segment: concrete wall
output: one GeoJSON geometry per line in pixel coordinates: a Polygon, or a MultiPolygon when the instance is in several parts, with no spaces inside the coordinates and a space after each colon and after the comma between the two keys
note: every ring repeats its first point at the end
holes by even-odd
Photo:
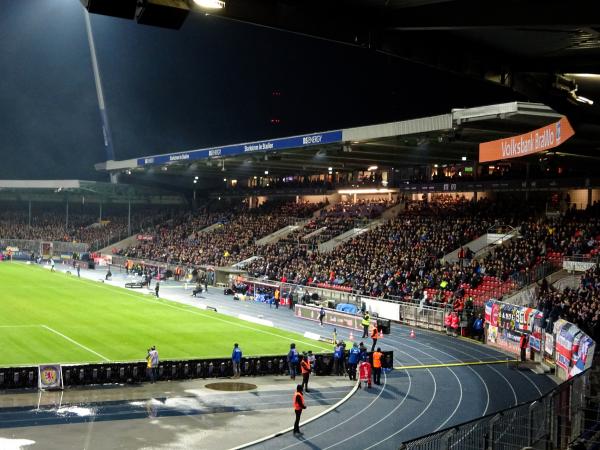
{"type": "Polygon", "coordinates": [[[112,254],[112,249],[119,249],[129,247],[137,243],[137,233],[131,236],[113,244],[98,251],[102,254],[112,254]]]}
{"type": "MultiPolygon", "coordinates": [[[[410,194],[409,199],[413,201],[422,201],[423,195],[427,196],[428,201],[431,201],[436,198],[436,196],[444,195],[448,195],[462,197],[470,201],[474,198],[474,192],[437,192],[435,193],[416,193],[410,194]]],[[[494,194],[490,192],[477,192],[477,199],[480,200],[486,198],[493,198],[494,194]]]]}
{"type": "MultiPolygon", "coordinates": [[[[575,203],[577,209],[584,209],[587,207],[588,197],[588,189],[575,189],[568,191],[568,193],[571,199],[571,203],[575,203]]],[[[600,201],[600,189],[592,189],[592,203],[596,201],[600,201]]]]}
{"type": "Polygon", "coordinates": [[[336,193],[330,194],[308,195],[303,195],[297,196],[297,201],[301,201],[315,203],[324,202],[328,201],[331,205],[340,202],[340,194],[336,193]]]}
{"type": "MultiPolygon", "coordinates": [[[[398,193],[394,192],[387,193],[362,194],[356,194],[356,201],[364,201],[368,202],[379,201],[383,200],[386,201],[390,201],[398,197],[398,193]]],[[[353,202],[355,195],[353,194],[341,194],[341,201],[348,202],[353,202]]]]}

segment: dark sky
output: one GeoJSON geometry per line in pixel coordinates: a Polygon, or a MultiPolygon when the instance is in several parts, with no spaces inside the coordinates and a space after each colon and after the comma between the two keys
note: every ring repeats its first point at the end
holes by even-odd
{"type": "MultiPolygon", "coordinates": [[[[194,13],[179,31],[143,26],[131,21],[92,15],[92,23],[117,159],[218,145],[448,112],[451,108],[512,100],[511,96],[500,90],[389,59],[368,51],[194,13]],[[283,92],[277,103],[272,100],[272,90],[283,92]],[[281,124],[274,126],[269,122],[272,117],[281,118],[281,124]]],[[[77,0],[0,0],[0,155],[0,178],[63,178],[104,179],[93,168],[93,163],[106,160],[81,3],[77,0]]]]}

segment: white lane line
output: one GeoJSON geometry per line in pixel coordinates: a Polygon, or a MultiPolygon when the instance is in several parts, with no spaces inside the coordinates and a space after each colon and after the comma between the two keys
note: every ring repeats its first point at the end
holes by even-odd
{"type": "Polygon", "coordinates": [[[540,397],[544,396],[543,395],[542,391],[539,388],[536,383],[523,373],[518,369],[517,368],[517,373],[518,373],[522,376],[530,383],[531,383],[538,392],[540,397]]]}
{"type": "MultiPolygon", "coordinates": [[[[481,376],[471,367],[467,366],[479,377],[486,390],[487,396],[486,407],[482,415],[486,415],[489,405],[490,398],[489,391],[487,385],[481,376]]],[[[437,349],[433,349],[450,357],[460,362],[460,359],[455,356],[448,353],[442,350],[437,349]]],[[[495,368],[494,371],[500,375],[507,383],[514,394],[515,392],[510,382],[499,372],[495,368]]],[[[470,354],[452,347],[449,348],[466,356],[473,357],[470,354]]],[[[443,347],[448,347],[447,345],[437,344],[443,347]]],[[[479,362],[482,362],[482,359],[478,359],[479,362]]],[[[492,368],[490,364],[490,368],[492,368]]],[[[401,342],[398,343],[401,344],[401,342]]]]}
{"type": "MultiPolygon", "coordinates": [[[[356,383],[351,391],[343,398],[335,404],[329,408],[313,417],[300,423],[300,426],[303,426],[312,422],[318,419],[332,411],[336,409],[345,402],[357,391],[359,385],[360,384],[356,383]]],[[[238,450],[253,446],[259,444],[268,440],[279,436],[293,430],[293,426],[276,433],[263,437],[251,442],[249,442],[233,448],[230,450],[238,450]]]]}
{"type": "MultiPolygon", "coordinates": [[[[146,298],[142,295],[136,295],[127,291],[123,288],[110,285],[117,289],[123,289],[121,294],[125,295],[154,304],[169,307],[178,310],[197,315],[202,317],[216,320],[236,326],[249,329],[261,333],[281,338],[295,342],[299,342],[315,348],[318,348],[322,350],[329,351],[330,349],[315,344],[310,342],[297,339],[291,339],[290,337],[249,326],[224,319],[215,314],[205,314],[199,311],[193,306],[186,308],[179,307],[158,299],[154,300],[146,298]]],[[[96,284],[92,282],[91,283],[99,287],[114,292],[113,290],[102,284],[96,284]]],[[[79,279],[78,280],[90,283],[89,280],[79,279]]],[[[177,302],[173,300],[166,300],[169,302],[177,302]]]]}
{"type": "MultiPolygon", "coordinates": [[[[490,399],[490,393],[486,383],[479,373],[470,366],[466,366],[478,377],[485,389],[486,393],[486,402],[484,410],[482,415],[486,415],[489,407],[490,399]]],[[[428,355],[432,358],[440,362],[440,360],[429,353],[423,351],[415,347],[409,345],[401,341],[393,339],[389,340],[395,340],[398,344],[396,345],[403,345],[424,354],[428,355]]],[[[432,349],[444,354],[457,361],[461,361],[459,358],[453,355],[442,350],[432,348],[432,349]]],[[[456,350],[457,352],[462,353],[469,356],[467,353],[456,350]]],[[[480,362],[483,360],[479,359],[478,361],[480,362]]],[[[409,342],[413,342],[407,340],[409,342]]]]}
{"type": "Polygon", "coordinates": [[[437,427],[434,431],[437,431],[443,428],[454,415],[455,415],[459,408],[462,402],[463,398],[463,387],[461,382],[459,378],[454,371],[451,371],[454,376],[459,384],[460,394],[459,400],[451,414],[444,422],[437,427]]]}
{"type": "MultiPolygon", "coordinates": [[[[456,413],[460,407],[463,397],[463,388],[459,378],[451,368],[445,368],[450,371],[456,379],[459,385],[460,394],[459,399],[455,408],[438,429],[439,429],[449,421],[456,413]]],[[[417,418],[421,416],[431,405],[436,395],[437,389],[437,383],[435,377],[429,369],[427,369],[434,383],[434,395],[425,410],[417,418]]],[[[418,348],[402,343],[400,343],[418,352],[428,356],[430,358],[441,363],[441,360],[426,352],[418,348]]],[[[421,360],[403,351],[398,348],[394,347],[395,351],[406,354],[409,358],[413,359],[422,365],[426,365],[421,360]]],[[[344,442],[362,433],[363,431],[351,435],[346,439],[331,446],[325,448],[330,448],[335,446],[342,442],[344,442]]],[[[406,395],[400,404],[390,412],[384,419],[397,410],[402,404],[406,398],[406,395]]],[[[486,412],[489,404],[489,392],[486,387],[487,398],[485,410],[486,412]]],[[[300,443],[307,439],[309,440],[326,432],[323,432],[316,435],[299,441],[300,443]]],[[[480,379],[485,387],[485,383],[481,377],[474,371],[473,371],[480,379]]],[[[456,360],[460,360],[452,355],[446,354],[456,360]]],[[[293,444],[284,448],[289,448],[298,444],[293,444]]],[[[373,424],[373,426],[381,422],[382,419],[373,424]]],[[[409,372],[407,371],[409,377],[409,381],[411,381],[409,372]]],[[[414,419],[411,423],[414,423],[414,419]]],[[[327,430],[333,429],[334,427],[327,430]]],[[[345,421],[341,423],[347,422],[345,421]]]]}
{"type": "MultiPolygon", "coordinates": [[[[486,404],[482,416],[486,415],[489,407],[490,399],[490,394],[487,385],[479,373],[469,366],[467,367],[478,377],[485,389],[486,393],[486,404]]],[[[422,353],[427,354],[427,353],[417,349],[399,340],[391,339],[397,342],[397,345],[404,345],[410,348],[412,348],[422,353]]],[[[452,446],[453,447],[466,438],[475,428],[475,425],[470,431],[452,446]]],[[[457,357],[450,354],[441,350],[436,350],[441,353],[445,354],[454,359],[459,360],[457,357]]],[[[458,408],[458,404],[455,410],[449,418],[445,421],[443,425],[452,417],[458,408]]],[[[442,427],[440,426],[434,431],[438,431],[442,427]]],[[[459,350],[456,350],[461,353],[466,354],[466,353],[459,350]]],[[[462,389],[461,391],[461,399],[462,397],[462,389]]],[[[453,375],[456,376],[453,371],[453,375]]]]}
{"type": "MultiPolygon", "coordinates": [[[[412,386],[412,378],[408,372],[409,380],[409,386],[405,395],[400,403],[387,414],[369,426],[363,429],[359,432],[353,434],[340,441],[339,441],[332,445],[323,448],[322,450],[326,450],[337,446],[343,443],[348,441],[372,428],[380,423],[386,419],[402,406],[402,405],[408,397],[410,390],[412,386]]],[[[434,383],[434,394],[432,398],[432,402],[435,397],[436,393],[436,388],[435,379],[433,379],[434,383]]],[[[387,376],[384,371],[384,387],[387,380],[387,376]]]]}
{"type": "MultiPolygon", "coordinates": [[[[408,396],[412,383],[412,379],[409,371],[405,371],[409,377],[409,388],[405,396],[399,405],[398,405],[382,418],[370,426],[366,429],[352,435],[344,440],[326,448],[328,449],[336,446],[342,442],[344,442],[362,433],[368,429],[380,423],[400,408],[408,396]]],[[[432,405],[437,395],[437,384],[436,379],[430,369],[426,369],[432,379],[434,386],[433,396],[422,412],[403,428],[394,434],[394,435],[402,431],[419,419],[432,405]]],[[[421,363],[419,359],[400,349],[396,349],[397,352],[403,353],[424,366],[426,364],[421,363]]],[[[416,348],[412,347],[415,350],[431,357],[441,362],[440,360],[425,352],[416,348]]],[[[389,437],[373,445],[376,445],[392,436],[389,437]]],[[[446,368],[449,370],[455,375],[452,369],[446,368]]],[[[462,391],[462,385],[460,385],[461,391],[462,391]]],[[[461,393],[461,399],[462,397],[462,392],[461,393]]],[[[460,405],[460,400],[458,404],[460,405]]],[[[450,417],[452,417],[453,413],[450,417]]]]}
{"type": "MultiPolygon", "coordinates": [[[[506,377],[493,367],[493,365],[489,365],[486,367],[488,367],[498,374],[506,382],[513,394],[514,400],[515,400],[514,405],[518,405],[518,398],[516,392],[511,384],[506,377]]],[[[458,360],[458,358],[444,351],[435,349],[437,351],[441,353],[443,353],[458,360]]],[[[457,352],[469,356],[468,353],[455,349],[453,349],[457,352]]],[[[443,346],[445,346],[441,344],[437,344],[443,346]]]]}
{"type": "Polygon", "coordinates": [[[513,394],[514,400],[514,405],[517,405],[518,403],[518,398],[516,392],[507,378],[503,375],[491,365],[487,366],[499,375],[504,379],[511,390],[513,394]]]}
{"type": "Polygon", "coordinates": [[[42,325],[40,326],[58,335],[70,342],[82,348],[87,351],[96,355],[105,361],[110,361],[110,359],[82,344],[69,337],[58,331],[46,325],[42,325]]]}
{"type": "MultiPolygon", "coordinates": [[[[387,376],[384,371],[384,383],[380,391],[376,397],[367,405],[349,417],[324,431],[318,433],[307,438],[303,438],[297,442],[282,448],[281,450],[288,449],[300,444],[305,441],[309,441],[324,434],[328,433],[332,430],[337,428],[348,422],[361,414],[366,410],[369,410],[370,407],[375,404],[385,390],[387,385],[387,376]]],[[[411,382],[409,373],[409,387],[405,395],[405,399],[407,397],[410,390],[411,382]]]]}
{"type": "MultiPolygon", "coordinates": [[[[373,401],[353,415],[335,426],[315,435],[301,440],[297,443],[292,444],[283,448],[285,449],[290,448],[301,443],[306,440],[310,440],[323,434],[327,433],[331,430],[340,426],[367,410],[375,403],[382,393],[386,386],[387,378],[384,371],[384,384],[382,389],[378,395],[373,401]]],[[[412,385],[412,378],[409,371],[405,371],[409,379],[409,386],[400,404],[384,417],[384,419],[394,412],[404,403],[410,392],[412,385]]],[[[434,384],[434,394],[426,409],[419,417],[428,409],[436,395],[437,389],[437,383],[435,377],[430,369],[426,369],[434,384]]],[[[394,347],[395,351],[405,354],[408,357],[414,360],[421,365],[426,365],[419,360],[419,359],[404,351],[394,347]]],[[[440,360],[420,350],[414,349],[422,353],[428,355],[439,362],[440,360]]],[[[349,436],[346,440],[354,437],[362,433],[362,431],[349,436]]],[[[382,419],[372,425],[380,423],[382,419]]],[[[339,444],[337,442],[334,446],[339,444]]]]}
{"type": "MultiPolygon", "coordinates": [[[[410,426],[422,416],[424,415],[431,406],[437,395],[437,384],[434,377],[433,379],[434,383],[434,390],[433,395],[426,407],[422,410],[420,414],[413,418],[410,422],[400,429],[394,433],[370,446],[363,450],[367,450],[373,448],[386,441],[396,435],[400,433],[410,426]]],[[[380,422],[386,418],[398,409],[399,405],[387,415],[374,424],[372,426],[380,422]]]]}
{"type": "MultiPolygon", "coordinates": [[[[458,337],[454,339],[453,346],[467,349],[471,352],[475,352],[480,354],[486,357],[486,359],[505,359],[507,355],[495,348],[489,347],[475,341],[471,343],[463,339],[458,337]],[[479,349],[485,349],[490,350],[486,352],[479,349]],[[491,350],[494,354],[489,354],[491,350]]],[[[439,334],[428,330],[421,330],[428,332],[427,334],[431,336],[433,343],[434,341],[436,345],[439,342],[446,342],[450,339],[445,339],[443,334],[439,334]]]]}
{"type": "MultiPolygon", "coordinates": [[[[490,394],[487,385],[479,373],[469,366],[468,366],[474,374],[478,377],[485,389],[486,393],[486,402],[484,410],[482,416],[486,415],[489,407],[490,399],[490,394]]],[[[456,356],[450,354],[442,350],[431,348],[454,359],[459,360],[456,356]]],[[[475,427],[473,427],[470,431],[452,446],[453,447],[463,440],[473,431],[475,427]]],[[[404,345],[410,348],[414,348],[405,343],[400,340],[390,339],[398,343],[396,345],[404,345]]],[[[453,348],[456,352],[472,357],[472,355],[457,349],[453,348]]],[[[514,394],[514,390],[508,381],[503,377],[506,382],[508,383],[514,394]]],[[[436,344],[445,347],[447,347],[440,343],[436,344]]],[[[482,352],[477,352],[484,355],[486,355],[482,352]]],[[[438,431],[441,427],[435,430],[438,431]]],[[[460,347],[467,347],[466,345],[460,347]]],[[[416,347],[415,350],[419,351],[421,350],[417,350],[416,347]]],[[[444,424],[447,423],[448,419],[444,424]]]]}

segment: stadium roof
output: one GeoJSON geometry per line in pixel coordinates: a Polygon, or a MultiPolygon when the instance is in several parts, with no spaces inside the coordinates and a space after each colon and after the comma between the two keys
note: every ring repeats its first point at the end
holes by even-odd
{"type": "Polygon", "coordinates": [[[0,201],[25,201],[29,200],[46,202],[72,200],[79,200],[83,197],[90,202],[128,203],[130,201],[134,203],[173,204],[179,204],[183,202],[183,196],[159,188],[125,184],[78,180],[0,180],[0,201]]]}
{"type": "Polygon", "coordinates": [[[508,0],[501,2],[483,2],[479,0],[347,0],[343,2],[326,2],[315,0],[275,0],[260,3],[260,7],[244,0],[226,0],[224,9],[214,12],[221,17],[318,37],[360,47],[392,56],[407,62],[420,64],[477,79],[484,79],[508,87],[530,99],[548,104],[568,116],[580,114],[580,120],[590,123],[597,122],[600,112],[600,76],[592,83],[588,83],[580,74],[600,74],[600,16],[596,11],[598,2],[588,1],[572,3],[559,0],[534,1],[508,0]],[[594,106],[573,100],[579,95],[597,100],[594,106]]]}
{"type": "MultiPolygon", "coordinates": [[[[188,0],[188,8],[194,12],[315,37],[367,49],[412,64],[407,70],[414,70],[418,64],[475,79],[484,79],[506,87],[530,99],[548,104],[567,116],[580,115],[579,120],[597,124],[600,112],[600,17],[597,13],[597,2],[589,1],[570,3],[563,0],[483,2],[479,0],[346,0],[342,2],[315,0],[271,0],[267,1],[227,0],[222,2],[223,8],[208,11],[188,0]],[[597,78],[591,84],[578,75],[594,74],[597,78]],[[594,106],[584,101],[578,101],[579,97],[597,99],[594,106]]],[[[124,16],[106,9],[131,4],[130,19],[135,11],[136,0],[109,1],[100,0],[92,10],[102,14],[124,16]]],[[[162,0],[161,4],[178,11],[186,1],[176,0],[162,0]]],[[[178,22],[176,29],[184,22],[178,22]]]]}
{"type": "MultiPolygon", "coordinates": [[[[431,164],[449,164],[465,161],[477,161],[480,143],[525,133],[557,121],[562,116],[546,105],[534,103],[513,102],[465,109],[456,109],[446,114],[417,119],[336,130],[322,131],[295,136],[148,156],[122,161],[109,161],[96,165],[97,169],[151,178],[173,185],[189,185],[194,176],[202,175],[201,179],[211,183],[218,177],[230,178],[260,176],[266,173],[277,176],[312,174],[331,169],[337,171],[364,170],[373,165],[395,167],[431,164]]],[[[597,145],[587,141],[584,133],[566,142],[559,151],[584,157],[586,152],[594,152],[597,145]]]]}

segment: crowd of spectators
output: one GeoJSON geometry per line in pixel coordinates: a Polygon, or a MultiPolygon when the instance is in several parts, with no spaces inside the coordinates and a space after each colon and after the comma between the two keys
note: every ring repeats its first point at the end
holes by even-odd
{"type": "Polygon", "coordinates": [[[366,201],[362,200],[355,203],[351,202],[339,202],[321,211],[318,217],[313,218],[301,228],[288,235],[280,245],[291,245],[295,243],[301,243],[309,246],[312,250],[321,243],[325,242],[350,230],[353,228],[365,225],[365,223],[378,217],[387,209],[396,204],[396,200],[380,199],[366,201]]]}
{"type": "Polygon", "coordinates": [[[338,288],[347,288],[364,295],[409,298],[419,301],[423,299],[425,291],[433,289],[437,298],[428,298],[426,302],[444,302],[464,297],[469,290],[475,289],[487,279],[493,278],[500,281],[533,282],[536,278],[527,274],[544,275],[538,268],[545,268],[552,256],[597,252],[598,212],[595,207],[583,212],[570,211],[563,216],[548,219],[538,210],[512,200],[471,202],[454,196],[446,196],[431,202],[411,202],[398,217],[341,245],[329,253],[310,252],[305,247],[289,242],[267,248],[262,259],[255,262],[247,269],[255,276],[301,284],[323,284],[338,288]],[[455,263],[443,261],[444,255],[478,237],[491,228],[498,229],[501,224],[506,231],[510,225],[519,230],[520,235],[499,246],[483,257],[467,257],[455,263]]]}
{"type": "Polygon", "coordinates": [[[113,235],[121,234],[127,231],[127,217],[113,216],[103,218],[102,222],[98,223],[98,216],[86,214],[71,214],[67,223],[65,215],[51,212],[39,213],[32,217],[31,226],[27,212],[8,212],[4,211],[0,217],[0,237],[10,239],[37,240],[70,242],[87,243],[104,240],[113,235]]]}
{"type": "Polygon", "coordinates": [[[573,323],[597,341],[600,337],[600,267],[595,267],[588,270],[581,276],[579,286],[574,288],[568,286],[562,291],[554,289],[545,282],[542,283],[536,298],[537,309],[543,312],[546,331],[551,332],[555,322],[561,318],[573,323]]]}
{"type": "Polygon", "coordinates": [[[472,203],[461,198],[451,202],[435,203],[420,202],[409,205],[401,215],[337,247],[335,251],[326,253],[308,252],[300,246],[272,247],[263,259],[254,263],[249,269],[255,275],[302,284],[324,283],[339,287],[347,287],[366,295],[379,296],[397,295],[406,296],[430,286],[437,286],[445,280],[448,289],[454,289],[461,281],[470,282],[470,272],[457,264],[456,268],[441,261],[442,257],[459,246],[478,236],[489,227],[492,214],[485,214],[485,210],[494,210],[488,201],[472,203]]]}
{"type": "Polygon", "coordinates": [[[151,235],[151,239],[139,243],[135,246],[120,250],[119,254],[131,258],[147,259],[180,264],[226,266],[240,262],[258,253],[257,240],[282,228],[293,223],[296,219],[308,216],[323,205],[318,203],[288,202],[279,201],[265,203],[258,208],[250,209],[241,206],[228,213],[210,213],[205,210],[200,210],[158,227],[151,235]],[[215,227],[207,231],[203,229],[214,225],[215,227]]]}

